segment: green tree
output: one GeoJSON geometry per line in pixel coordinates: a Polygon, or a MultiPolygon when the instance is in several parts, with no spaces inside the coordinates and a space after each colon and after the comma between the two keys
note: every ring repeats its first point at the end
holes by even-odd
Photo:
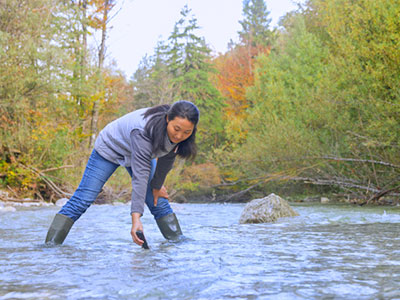
{"type": "Polygon", "coordinates": [[[315,0],[308,3],[308,16],[310,20],[310,29],[320,34],[330,48],[332,55],[330,59],[331,65],[335,67],[330,74],[332,86],[324,92],[329,91],[332,100],[336,102],[341,111],[348,115],[348,119],[346,131],[341,133],[346,137],[348,147],[338,159],[346,177],[350,178],[365,190],[365,197],[374,199],[383,192],[394,188],[398,182],[399,170],[393,165],[399,165],[398,152],[400,137],[400,96],[398,92],[400,85],[400,57],[398,49],[400,44],[400,22],[398,16],[400,12],[400,3],[396,1],[379,1],[365,0],[349,1],[333,0],[328,2],[315,0]]]}
{"type": "Polygon", "coordinates": [[[44,0],[24,1],[1,1],[0,18],[0,92],[0,113],[1,117],[0,134],[0,170],[2,184],[18,188],[23,193],[31,193],[36,192],[39,198],[43,182],[39,173],[33,170],[39,166],[43,169],[60,166],[63,161],[62,157],[73,145],[68,120],[73,108],[58,95],[67,93],[68,82],[64,75],[73,70],[65,70],[65,63],[68,59],[68,53],[58,46],[63,43],[63,34],[59,32],[60,26],[65,26],[65,18],[59,16],[64,10],[64,6],[57,1],[44,0]]]}
{"type": "Polygon", "coordinates": [[[84,14],[81,5],[87,1],[29,0],[0,1],[0,91],[0,185],[12,190],[21,197],[32,197],[49,200],[54,195],[65,196],[61,189],[71,184],[75,185],[82,173],[79,167],[72,168],[71,165],[80,166],[80,162],[86,161],[86,156],[81,154],[87,151],[88,138],[84,129],[89,127],[90,102],[97,99],[99,104],[99,117],[101,125],[117,116],[125,109],[123,103],[129,99],[129,86],[124,78],[117,72],[105,68],[95,74],[87,56],[83,57],[85,46],[84,14]],[[103,82],[102,88],[95,90],[93,82],[103,82]]]}
{"type": "Polygon", "coordinates": [[[191,15],[191,11],[186,5],[181,12],[181,18],[175,25],[172,33],[168,40],[168,46],[166,51],[168,68],[172,76],[172,84],[176,93],[174,97],[175,100],[183,99],[194,102],[199,108],[201,112],[201,119],[199,128],[201,144],[206,149],[213,145],[220,143],[223,137],[223,122],[221,113],[222,105],[222,101],[220,93],[210,82],[210,73],[215,72],[210,61],[210,50],[206,44],[204,38],[197,36],[196,31],[198,30],[197,19],[191,15]]]}
{"type": "Polygon", "coordinates": [[[243,13],[244,19],[238,22],[242,25],[242,31],[239,31],[239,36],[243,44],[261,45],[266,46],[271,46],[274,40],[274,32],[270,28],[271,19],[268,17],[270,13],[267,9],[267,7],[264,0],[243,0],[243,13]]]}
{"type": "Polygon", "coordinates": [[[292,14],[285,19],[284,28],[269,57],[261,56],[258,60],[254,86],[250,88],[247,95],[252,101],[247,124],[248,134],[246,142],[233,157],[236,162],[237,170],[242,170],[242,178],[257,178],[247,182],[254,185],[277,179],[291,179],[340,189],[361,199],[375,201],[384,195],[394,195],[398,194],[399,160],[398,156],[399,140],[399,97],[397,92],[399,81],[399,60],[398,52],[400,23],[397,17],[400,7],[396,1],[379,2],[366,0],[350,1],[333,0],[329,1],[312,0],[303,12],[292,14]]]}
{"type": "Polygon", "coordinates": [[[302,158],[315,156],[324,149],[326,140],[324,136],[329,135],[329,130],[326,125],[330,117],[329,110],[329,104],[315,95],[324,78],[327,71],[326,62],[328,51],[317,38],[306,30],[303,19],[298,17],[295,25],[289,34],[281,37],[284,41],[279,42],[285,47],[277,49],[268,56],[262,54],[258,59],[258,68],[256,69],[254,86],[249,89],[247,95],[252,103],[246,123],[248,134],[245,144],[236,153],[235,159],[238,164],[238,170],[243,170],[246,178],[259,177],[265,179],[274,174],[290,175],[305,167],[309,163],[302,158]]]}
{"type": "Polygon", "coordinates": [[[155,50],[155,54],[151,56],[145,56],[142,60],[137,70],[133,75],[132,80],[134,91],[135,104],[139,107],[152,106],[161,104],[172,103],[176,92],[172,83],[172,74],[169,72],[165,52],[166,47],[163,42],[159,42],[155,50]]]}

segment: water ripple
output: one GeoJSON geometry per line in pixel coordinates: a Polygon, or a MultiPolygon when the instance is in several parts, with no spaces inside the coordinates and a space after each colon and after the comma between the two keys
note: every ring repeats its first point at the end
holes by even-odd
{"type": "Polygon", "coordinates": [[[43,244],[47,228],[56,212],[54,208],[25,209],[0,215],[0,299],[341,299],[400,299],[400,210],[395,208],[361,208],[350,206],[326,206],[294,205],[294,209],[300,213],[299,217],[284,219],[272,224],[253,224],[239,225],[238,221],[244,204],[175,204],[175,209],[186,237],[178,242],[166,242],[159,232],[155,223],[147,211],[142,219],[151,250],[145,250],[133,244],[130,235],[129,206],[93,206],[73,227],[64,244],[59,246],[48,246],[43,244]]]}

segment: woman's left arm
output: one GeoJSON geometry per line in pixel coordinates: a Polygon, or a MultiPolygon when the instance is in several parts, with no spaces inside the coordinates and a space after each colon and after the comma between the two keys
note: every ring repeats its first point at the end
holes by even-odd
{"type": "Polygon", "coordinates": [[[163,186],[163,184],[168,173],[172,168],[173,164],[175,160],[176,154],[174,151],[172,151],[166,155],[162,157],[158,158],[155,173],[151,182],[150,185],[153,191],[154,200],[154,204],[156,207],[158,198],[159,197],[169,198],[166,190],[163,186]]]}

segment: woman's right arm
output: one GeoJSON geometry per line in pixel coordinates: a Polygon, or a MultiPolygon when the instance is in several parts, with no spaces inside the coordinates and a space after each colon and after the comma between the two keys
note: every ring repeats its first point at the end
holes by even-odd
{"type": "Polygon", "coordinates": [[[149,138],[140,130],[135,130],[131,132],[131,150],[132,154],[131,157],[132,179],[132,197],[131,208],[132,224],[131,233],[133,241],[138,245],[142,245],[144,242],[137,237],[136,232],[139,230],[143,232],[143,226],[140,219],[143,213],[145,200],[149,178],[151,170],[152,145],[149,138]]]}
{"type": "Polygon", "coordinates": [[[141,215],[140,213],[132,213],[131,216],[132,216],[132,220],[131,235],[134,242],[140,246],[145,242],[140,239],[139,239],[136,233],[138,231],[142,231],[143,233],[143,226],[140,219],[141,215]]]}
{"type": "Polygon", "coordinates": [[[134,130],[131,134],[131,152],[132,186],[132,192],[131,213],[138,213],[143,214],[146,194],[148,185],[148,182],[151,170],[152,146],[150,140],[142,131],[138,130],[134,130]]]}

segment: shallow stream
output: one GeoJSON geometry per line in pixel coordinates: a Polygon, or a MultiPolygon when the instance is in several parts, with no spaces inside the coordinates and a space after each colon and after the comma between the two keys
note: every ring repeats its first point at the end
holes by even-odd
{"type": "Polygon", "coordinates": [[[145,233],[151,249],[146,251],[131,242],[129,205],[110,205],[92,206],[74,225],[63,246],[46,246],[43,242],[49,225],[58,209],[54,207],[21,209],[0,214],[0,299],[343,299],[400,299],[400,208],[378,207],[371,208],[342,205],[291,205],[301,215],[295,218],[281,219],[275,224],[261,224],[241,225],[237,222],[245,205],[241,204],[172,204],[185,235],[184,241],[176,243],[165,241],[148,211],[142,217],[145,233]]]}

